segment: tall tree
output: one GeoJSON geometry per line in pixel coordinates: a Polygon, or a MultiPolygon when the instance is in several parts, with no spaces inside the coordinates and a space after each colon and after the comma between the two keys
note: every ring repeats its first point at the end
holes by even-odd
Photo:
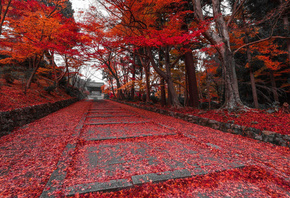
{"type": "Polygon", "coordinates": [[[72,49],[80,39],[78,35],[78,29],[73,19],[64,18],[60,12],[63,5],[59,0],[57,6],[48,6],[36,0],[30,0],[26,2],[20,2],[14,5],[13,15],[9,16],[9,31],[6,31],[2,40],[2,44],[7,48],[0,53],[7,55],[9,57],[0,61],[3,63],[22,62],[30,59],[32,70],[31,74],[26,83],[25,90],[29,88],[33,77],[37,71],[44,56],[44,53],[50,50],[59,52],[60,53],[76,53],[76,50],[72,49]]]}

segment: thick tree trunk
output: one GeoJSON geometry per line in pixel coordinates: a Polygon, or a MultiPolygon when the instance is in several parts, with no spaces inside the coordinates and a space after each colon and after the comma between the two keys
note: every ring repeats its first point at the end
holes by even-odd
{"type": "Polygon", "coordinates": [[[27,81],[24,92],[26,95],[27,90],[30,88],[32,80],[40,66],[40,61],[41,61],[43,57],[43,53],[39,58],[39,60],[38,60],[36,55],[34,59],[35,60],[31,60],[33,61],[32,64],[33,69],[31,74],[28,80],[27,81]]]}
{"type": "Polygon", "coordinates": [[[176,92],[174,88],[173,80],[172,80],[170,64],[169,55],[169,51],[168,47],[166,47],[165,52],[165,64],[167,76],[168,92],[168,98],[170,98],[170,104],[174,107],[181,107],[181,105],[178,99],[177,93],[176,92]]]}
{"type": "MultiPolygon", "coordinates": [[[[221,11],[221,2],[218,0],[212,0],[213,15],[214,15],[216,32],[211,28],[207,29],[203,34],[203,35],[211,44],[215,46],[221,58],[224,72],[225,72],[225,102],[222,107],[230,110],[234,110],[238,108],[243,108],[245,107],[242,103],[239,95],[237,78],[235,68],[235,62],[233,54],[230,48],[230,43],[229,30],[221,11]]],[[[194,5],[194,10],[195,16],[198,21],[204,21],[203,11],[200,0],[192,0],[194,5]]]]}
{"type": "MultiPolygon", "coordinates": [[[[288,13],[285,13],[283,17],[283,21],[284,29],[285,29],[287,34],[286,36],[289,36],[290,30],[288,17],[288,13]]],[[[287,42],[288,58],[288,64],[290,67],[290,39],[287,39],[286,43],[287,42]]],[[[283,2],[283,0],[280,0],[281,5],[283,2]]]]}
{"type": "MultiPolygon", "coordinates": [[[[146,101],[144,102],[149,103],[150,101],[150,88],[149,73],[150,72],[149,69],[150,60],[145,60],[147,59],[143,60],[140,56],[139,59],[143,67],[145,75],[145,87],[146,91],[145,89],[146,99],[145,99],[146,101]]],[[[144,50],[147,54],[147,50],[145,49],[144,50]]]]}
{"type": "Polygon", "coordinates": [[[149,103],[150,101],[150,88],[149,73],[149,63],[147,64],[146,62],[146,65],[144,67],[145,73],[146,89],[146,103],[149,103]]]}
{"type": "Polygon", "coordinates": [[[120,90],[121,85],[119,79],[116,79],[117,87],[117,99],[122,100],[123,98],[123,93],[121,88],[120,90]]]}
{"type": "Polygon", "coordinates": [[[164,78],[160,77],[161,91],[161,105],[162,107],[166,106],[166,96],[165,88],[165,84],[164,80],[165,82],[164,78]]]}
{"type": "Polygon", "coordinates": [[[24,92],[26,95],[27,90],[30,88],[32,80],[35,75],[37,70],[38,70],[39,66],[39,64],[35,66],[28,80],[27,81],[24,92]]]}
{"type": "Polygon", "coordinates": [[[252,69],[250,64],[250,77],[252,92],[254,105],[257,110],[259,108],[258,99],[255,80],[254,74],[252,70],[252,69]]]}
{"type": "Polygon", "coordinates": [[[165,65],[166,73],[161,70],[157,65],[155,62],[152,52],[150,48],[149,47],[147,51],[150,59],[150,61],[154,69],[160,76],[166,80],[168,87],[168,95],[171,96],[167,99],[171,100],[171,103],[168,102],[169,105],[170,103],[173,107],[181,107],[181,105],[179,102],[174,86],[171,75],[170,62],[169,57],[169,53],[168,48],[166,48],[165,53],[165,65]]]}
{"type": "Polygon", "coordinates": [[[188,78],[187,71],[185,71],[185,85],[184,96],[185,94],[184,99],[184,106],[189,106],[189,102],[188,97],[189,99],[188,94],[188,80],[187,76],[188,78]]]}
{"type": "Polygon", "coordinates": [[[206,71],[206,83],[207,91],[208,105],[208,109],[211,109],[211,101],[210,86],[210,81],[208,73],[206,71]]]}
{"type": "Polygon", "coordinates": [[[68,59],[66,55],[65,56],[65,63],[67,75],[67,83],[66,85],[68,88],[70,80],[69,66],[68,59]]]}
{"type": "Polygon", "coordinates": [[[235,68],[235,61],[233,55],[233,53],[226,48],[225,47],[225,51],[223,55],[223,68],[225,71],[225,100],[224,104],[222,108],[224,108],[232,110],[243,107],[244,106],[241,101],[240,99],[238,87],[238,83],[235,68]]]}
{"type": "MultiPolygon", "coordinates": [[[[160,79],[161,93],[161,105],[162,107],[166,106],[166,96],[165,85],[165,81],[164,77],[161,77],[160,75],[160,79]]],[[[159,68],[162,68],[162,66],[161,62],[162,58],[161,49],[159,49],[159,55],[158,53],[159,59],[159,68]]]]}
{"type": "Polygon", "coordinates": [[[196,108],[198,108],[199,103],[198,98],[198,90],[196,76],[194,61],[193,56],[191,51],[189,51],[185,53],[185,62],[186,72],[188,80],[189,96],[189,106],[196,108]]]}
{"type": "Polygon", "coordinates": [[[117,98],[115,94],[115,93],[112,80],[109,78],[109,80],[111,87],[112,92],[114,97],[117,98]]]}
{"type": "Polygon", "coordinates": [[[132,80],[131,91],[130,96],[131,94],[131,99],[134,100],[135,92],[135,78],[136,70],[135,59],[136,57],[134,52],[133,58],[133,62],[132,75],[132,80]]]}

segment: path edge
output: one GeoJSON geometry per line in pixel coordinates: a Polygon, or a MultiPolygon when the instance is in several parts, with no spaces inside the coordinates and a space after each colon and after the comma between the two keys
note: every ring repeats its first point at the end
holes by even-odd
{"type": "Polygon", "coordinates": [[[146,110],[165,115],[184,120],[185,121],[199,125],[222,131],[222,132],[235,134],[239,135],[264,142],[286,147],[290,148],[290,135],[285,135],[281,134],[271,131],[264,131],[252,127],[248,127],[230,123],[219,122],[219,121],[209,119],[188,114],[185,114],[167,110],[161,109],[154,107],[143,106],[136,104],[129,103],[124,101],[109,99],[112,101],[116,102],[137,108],[146,110]]]}

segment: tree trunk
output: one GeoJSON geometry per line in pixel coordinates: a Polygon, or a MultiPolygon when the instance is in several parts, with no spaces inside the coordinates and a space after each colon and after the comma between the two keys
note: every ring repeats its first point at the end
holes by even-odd
{"type": "Polygon", "coordinates": [[[115,92],[114,89],[112,80],[109,78],[109,80],[111,87],[112,92],[114,97],[116,98],[115,92]]]}
{"type": "Polygon", "coordinates": [[[168,97],[170,100],[170,104],[174,107],[181,107],[181,105],[178,99],[177,93],[176,92],[174,88],[173,80],[172,80],[170,64],[169,55],[169,51],[168,47],[166,47],[165,52],[165,64],[167,76],[168,92],[168,97]]]}
{"type": "Polygon", "coordinates": [[[43,54],[42,54],[39,59],[39,61],[37,60],[37,56],[35,56],[32,64],[33,68],[33,70],[28,80],[27,81],[24,92],[26,95],[27,89],[29,89],[30,88],[32,80],[35,75],[37,70],[39,69],[40,65],[40,61],[42,60],[43,54]]]}
{"type": "Polygon", "coordinates": [[[208,105],[208,109],[211,109],[211,101],[210,86],[210,81],[209,76],[206,70],[206,83],[207,91],[208,105]]]}
{"type": "Polygon", "coordinates": [[[269,75],[270,73],[270,78],[271,82],[273,95],[274,99],[275,102],[279,102],[278,93],[277,94],[277,89],[275,80],[273,70],[270,70],[269,75]]]}
{"type": "Polygon", "coordinates": [[[259,108],[258,99],[255,80],[254,74],[252,70],[251,65],[250,66],[250,76],[251,84],[253,99],[254,105],[257,110],[259,108]]]}
{"type": "Polygon", "coordinates": [[[39,65],[39,64],[35,67],[34,68],[26,84],[24,93],[26,94],[27,90],[30,88],[31,84],[33,78],[36,73],[37,69],[38,71],[39,65]]]}
{"type": "Polygon", "coordinates": [[[136,57],[134,52],[133,57],[133,61],[132,76],[132,81],[131,92],[130,96],[131,94],[131,99],[134,100],[135,92],[135,80],[136,68],[135,61],[136,57]]]}
{"type": "Polygon", "coordinates": [[[185,69],[185,85],[184,96],[185,94],[184,99],[184,106],[189,106],[188,102],[189,103],[188,97],[189,99],[188,94],[188,80],[187,76],[188,78],[187,72],[185,69]]]}
{"type": "MultiPolygon", "coordinates": [[[[172,101],[172,106],[177,107],[181,107],[181,104],[179,103],[177,95],[174,89],[174,87],[171,75],[170,67],[169,52],[167,47],[166,46],[165,59],[166,73],[161,70],[157,65],[155,62],[151,49],[149,47],[147,51],[150,59],[150,61],[154,69],[160,76],[166,80],[168,87],[169,92],[171,93],[171,97],[169,98],[168,99],[172,101]]],[[[170,104],[169,101],[168,103],[170,104]]]]}
{"type": "MultiPolygon", "coordinates": [[[[216,32],[211,28],[207,29],[206,31],[202,33],[205,38],[213,45],[214,45],[219,54],[221,58],[222,63],[225,76],[225,102],[222,107],[230,110],[234,110],[238,108],[243,108],[245,107],[242,103],[239,95],[237,78],[235,68],[235,62],[233,54],[230,48],[230,43],[229,30],[221,11],[221,4],[219,0],[212,0],[213,16],[214,14],[216,32]]],[[[202,8],[200,0],[193,0],[194,8],[194,13],[197,20],[201,22],[204,21],[204,17],[202,8]]]]}
{"type": "MultiPolygon", "coordinates": [[[[161,105],[162,107],[166,106],[166,97],[165,84],[165,80],[164,78],[160,76],[161,93],[161,105]]],[[[162,68],[162,66],[161,62],[162,58],[161,50],[160,48],[158,52],[159,54],[158,53],[159,59],[159,68],[162,68]]]]}
{"type": "MultiPolygon", "coordinates": [[[[253,74],[251,62],[251,53],[248,45],[247,50],[247,61],[249,65],[250,74],[250,78],[252,91],[253,100],[255,108],[258,109],[259,107],[257,93],[256,87],[254,74],[253,74]]],[[[248,43],[249,42],[248,33],[246,33],[246,43],[248,43]]]]}
{"type": "MultiPolygon", "coordinates": [[[[287,35],[285,36],[289,36],[290,30],[288,17],[288,13],[286,12],[283,17],[283,18],[284,30],[285,28],[287,35]]],[[[288,58],[288,64],[290,67],[290,39],[286,39],[287,44],[288,58]]],[[[280,0],[280,4],[284,3],[283,2],[283,0],[280,0]]]]}
{"type": "Polygon", "coordinates": [[[66,87],[68,87],[69,86],[70,78],[69,68],[68,59],[66,55],[65,56],[65,62],[67,74],[67,82],[66,87]]]}
{"type": "Polygon", "coordinates": [[[149,73],[149,66],[150,62],[146,63],[148,61],[145,61],[144,69],[145,71],[144,70],[145,74],[146,92],[146,103],[149,103],[150,101],[150,88],[149,73]]]}
{"type": "Polygon", "coordinates": [[[244,106],[241,101],[240,99],[238,87],[238,83],[235,68],[235,61],[233,55],[233,54],[230,50],[226,48],[225,51],[223,58],[223,68],[225,71],[225,102],[223,106],[223,108],[234,110],[236,109],[244,106]]]}
{"type": "Polygon", "coordinates": [[[143,68],[145,69],[145,74],[146,88],[146,103],[149,103],[150,101],[150,87],[149,74],[149,70],[148,72],[149,68],[149,65],[147,65],[143,68]]]}
{"type": "Polygon", "coordinates": [[[161,105],[162,107],[166,106],[166,98],[165,85],[164,78],[160,77],[161,91],[161,105]]]}
{"type": "MultiPolygon", "coordinates": [[[[186,72],[188,79],[189,97],[189,106],[196,108],[198,108],[199,103],[198,96],[198,90],[196,76],[194,61],[193,56],[191,51],[189,51],[185,53],[185,62],[186,72]]],[[[190,49],[189,47],[188,49],[190,49]]]]}

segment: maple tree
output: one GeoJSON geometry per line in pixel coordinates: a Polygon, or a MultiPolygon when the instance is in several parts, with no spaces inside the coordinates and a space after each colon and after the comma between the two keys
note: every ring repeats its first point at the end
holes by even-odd
{"type": "MultiPolygon", "coordinates": [[[[257,40],[243,45],[234,51],[232,50],[231,45],[230,38],[229,34],[230,26],[233,20],[238,14],[243,6],[245,1],[237,2],[239,1],[234,1],[233,5],[232,14],[229,18],[226,18],[222,11],[221,6],[221,2],[217,0],[213,0],[208,4],[212,6],[214,19],[217,32],[216,32],[211,29],[209,29],[203,34],[208,41],[216,48],[221,58],[224,71],[225,71],[225,90],[226,94],[224,107],[229,109],[233,109],[243,107],[243,105],[239,94],[237,77],[235,65],[235,61],[234,54],[241,49],[245,47],[265,41],[276,38],[285,38],[285,37],[270,35],[269,37],[257,40]]],[[[202,6],[201,1],[197,0],[198,1],[193,1],[195,8],[195,16],[198,21],[203,21],[206,16],[202,12],[202,6]]],[[[284,9],[281,4],[280,8],[274,11],[278,13],[283,13],[284,9]]],[[[274,15],[274,18],[280,15],[274,15]]],[[[284,5],[288,5],[287,1],[284,5]]],[[[275,28],[275,25],[271,28],[275,28]]]]}
{"type": "MultiPolygon", "coordinates": [[[[184,2],[180,1],[159,1],[153,2],[143,1],[139,2],[131,1],[122,2],[109,0],[104,3],[100,2],[107,10],[110,15],[111,19],[106,19],[107,23],[107,27],[114,27],[110,29],[110,36],[115,36],[114,38],[110,37],[114,41],[109,44],[108,40],[102,42],[102,45],[111,45],[116,46],[117,43],[124,50],[126,50],[134,54],[140,61],[144,70],[146,82],[146,99],[148,102],[150,93],[149,88],[149,79],[150,63],[156,72],[167,82],[169,103],[174,106],[180,106],[172,78],[171,69],[189,49],[184,52],[182,47],[179,55],[176,59],[171,61],[170,58],[171,48],[180,49],[181,46],[195,42],[195,39],[204,28],[201,24],[199,29],[193,31],[193,27],[189,30],[183,30],[181,26],[185,22],[182,22],[184,17],[188,11],[184,9],[184,2]],[[157,48],[161,51],[162,57],[159,57],[159,61],[158,65],[156,64],[155,55],[157,48]],[[128,46],[129,45],[143,50],[131,50],[128,46]],[[159,63],[164,63],[165,69],[160,69],[159,63]],[[176,12],[175,15],[171,13],[176,12]]],[[[186,64],[192,63],[194,61],[192,60],[186,62],[186,64]]],[[[191,52],[186,54],[190,56],[191,52]]],[[[189,67],[193,68],[194,64],[189,67]]]]}
{"type": "MultiPolygon", "coordinates": [[[[14,3],[14,8],[7,19],[9,21],[6,25],[10,28],[3,32],[2,45],[6,48],[0,52],[8,57],[1,60],[1,63],[8,64],[8,63],[21,62],[28,60],[32,71],[30,76],[26,83],[25,90],[29,88],[34,75],[40,67],[40,63],[46,54],[51,63],[54,63],[52,54],[55,52],[61,53],[72,54],[76,53],[76,50],[72,49],[80,40],[76,24],[72,18],[65,18],[60,12],[64,7],[66,1],[55,1],[53,0],[49,2],[51,6],[48,6],[36,0],[31,0],[26,2],[20,2],[14,3]]],[[[57,67],[53,64],[53,70],[57,67]]]]}
{"type": "MultiPolygon", "coordinates": [[[[274,24],[270,23],[270,32],[264,30],[264,26],[258,25],[253,26],[252,23],[262,23],[255,21],[257,17],[253,17],[254,13],[249,9],[247,4],[242,6],[243,7],[239,14],[236,15],[237,21],[231,25],[233,29],[234,29],[230,35],[230,40],[232,44],[232,48],[236,56],[240,58],[237,63],[244,65],[249,70],[250,76],[250,80],[252,91],[252,95],[254,103],[255,108],[259,108],[258,99],[258,92],[261,97],[260,100],[261,102],[264,97],[270,102],[272,101],[258,88],[262,88],[266,90],[269,90],[268,86],[261,85],[261,83],[266,84],[266,80],[265,77],[261,78],[261,75],[264,75],[265,71],[269,71],[269,74],[267,74],[270,78],[271,85],[269,86],[273,93],[274,97],[274,101],[279,101],[276,83],[274,79],[274,75],[279,76],[284,72],[287,67],[285,63],[284,55],[288,53],[278,44],[276,37],[277,38],[284,38],[276,35],[272,38],[273,31],[275,30],[279,17],[276,18],[272,16],[269,18],[274,19],[272,23],[274,24]],[[270,34],[270,37],[263,39],[264,34],[270,34]],[[241,57],[245,57],[245,59],[241,59],[241,57]],[[246,59],[246,64],[243,63],[246,59]]],[[[283,13],[283,10],[274,10],[274,12],[283,13]]],[[[264,22],[270,19],[263,19],[264,22]]],[[[283,87],[286,87],[287,82],[283,87]]]]}

